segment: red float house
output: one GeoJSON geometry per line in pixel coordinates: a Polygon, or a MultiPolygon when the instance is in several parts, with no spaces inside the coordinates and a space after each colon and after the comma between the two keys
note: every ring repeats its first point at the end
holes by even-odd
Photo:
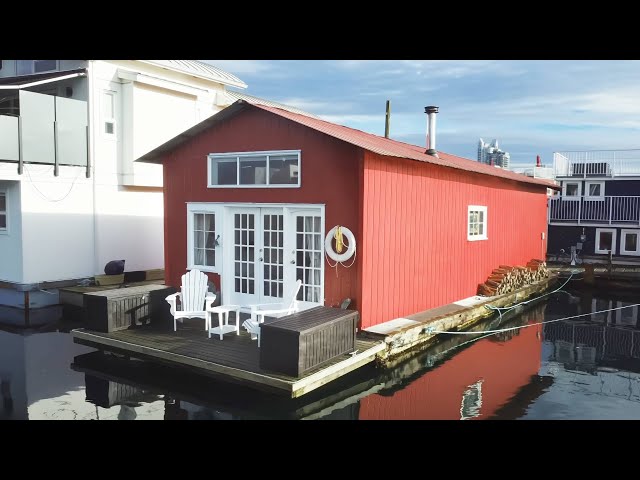
{"type": "Polygon", "coordinates": [[[223,303],[246,304],[277,302],[300,278],[304,284],[298,296],[303,309],[317,305],[337,306],[348,297],[360,313],[361,329],[472,296],[491,271],[501,264],[524,264],[532,258],[546,258],[547,188],[555,187],[547,182],[441,152],[435,152],[435,107],[428,109],[431,149],[399,142],[275,107],[239,101],[141,157],[138,161],[160,163],[164,166],[165,245],[165,272],[168,285],[179,286],[183,272],[194,267],[207,272],[221,293],[223,303]],[[356,236],[356,255],[332,269],[325,255],[325,236],[336,225],[347,227],[356,236]]]}

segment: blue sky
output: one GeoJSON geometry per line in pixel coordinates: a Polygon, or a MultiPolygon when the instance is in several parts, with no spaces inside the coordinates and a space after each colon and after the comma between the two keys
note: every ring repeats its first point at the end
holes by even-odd
{"type": "Polygon", "coordinates": [[[538,153],[544,163],[552,165],[552,151],[640,148],[640,61],[579,60],[573,61],[549,60],[453,60],[204,60],[238,76],[248,84],[245,93],[298,107],[330,121],[380,135],[384,134],[385,102],[391,100],[391,138],[424,146],[426,134],[425,105],[436,105],[440,108],[437,124],[437,149],[475,160],[478,138],[487,141],[497,137],[502,148],[510,152],[513,166],[532,165],[538,153]]]}

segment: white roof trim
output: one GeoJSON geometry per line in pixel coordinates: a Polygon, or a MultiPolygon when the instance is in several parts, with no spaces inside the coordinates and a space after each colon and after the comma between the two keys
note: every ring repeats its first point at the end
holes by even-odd
{"type": "Polygon", "coordinates": [[[138,61],[169,70],[207,80],[212,81],[226,85],[241,88],[247,88],[247,84],[233,74],[222,70],[212,65],[202,62],[191,60],[138,60],[138,61]]]}

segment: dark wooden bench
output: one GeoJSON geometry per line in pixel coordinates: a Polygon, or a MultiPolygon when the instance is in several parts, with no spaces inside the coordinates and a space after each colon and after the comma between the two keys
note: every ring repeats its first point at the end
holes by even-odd
{"type": "Polygon", "coordinates": [[[170,322],[169,306],[165,300],[166,296],[176,292],[175,288],[162,285],[145,285],[87,293],[83,294],[83,303],[87,328],[92,330],[107,333],[130,328],[135,328],[137,324],[153,324],[163,327],[168,326],[170,322]]]}
{"type": "Polygon", "coordinates": [[[266,319],[261,328],[260,367],[266,370],[270,370],[298,377],[308,371],[324,364],[339,356],[353,352],[355,348],[356,329],[360,314],[356,311],[321,306],[276,319],[266,319]]]}

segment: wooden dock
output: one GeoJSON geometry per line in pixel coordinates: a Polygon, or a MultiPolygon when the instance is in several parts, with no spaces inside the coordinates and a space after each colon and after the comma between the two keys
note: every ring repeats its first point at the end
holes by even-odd
{"type": "Polygon", "coordinates": [[[486,308],[487,304],[496,307],[507,307],[542,294],[558,282],[556,274],[542,280],[517,289],[509,293],[491,297],[476,296],[380,324],[363,330],[361,334],[368,338],[381,340],[385,342],[385,349],[378,354],[379,363],[387,367],[394,365],[421,350],[433,345],[439,335],[433,331],[456,331],[465,330],[483,319],[495,315],[494,311],[486,308]]]}
{"type": "Polygon", "coordinates": [[[75,342],[102,350],[111,351],[115,353],[187,368],[192,371],[219,379],[238,383],[258,389],[295,398],[312,391],[375,360],[377,354],[386,347],[383,341],[357,337],[354,354],[344,354],[317,368],[308,371],[298,378],[261,369],[259,359],[260,351],[255,341],[242,329],[240,336],[233,333],[226,334],[223,340],[213,336],[209,339],[203,327],[204,320],[187,320],[174,331],[152,327],[134,328],[108,333],[97,332],[86,329],[76,329],[71,332],[75,342]]]}

